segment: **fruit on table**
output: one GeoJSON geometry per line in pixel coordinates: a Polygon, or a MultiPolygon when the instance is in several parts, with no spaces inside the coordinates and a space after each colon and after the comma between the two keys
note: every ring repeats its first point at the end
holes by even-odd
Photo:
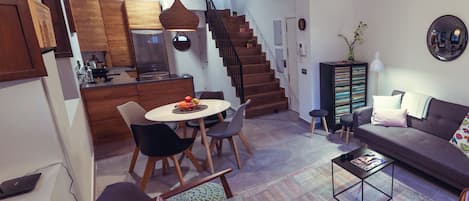
{"type": "Polygon", "coordinates": [[[184,98],[185,102],[191,102],[193,98],[191,96],[187,96],[184,98]]]}
{"type": "Polygon", "coordinates": [[[200,100],[196,98],[193,98],[192,101],[193,104],[198,105],[200,102],[200,100]]]}

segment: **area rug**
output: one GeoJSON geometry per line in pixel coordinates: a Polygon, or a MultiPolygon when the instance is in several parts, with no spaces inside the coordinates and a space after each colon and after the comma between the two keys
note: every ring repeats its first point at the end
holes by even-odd
{"type": "MultiPolygon", "coordinates": [[[[317,201],[326,201],[335,200],[332,196],[332,189],[331,166],[330,162],[323,164],[306,167],[283,177],[268,183],[260,185],[244,191],[236,193],[236,197],[230,200],[239,201],[317,201]]],[[[433,200],[415,191],[408,186],[395,179],[394,182],[393,201],[431,201],[433,200]]],[[[334,165],[335,188],[337,192],[359,181],[360,180],[339,167],[334,165]]],[[[385,168],[382,172],[378,173],[367,179],[368,182],[380,188],[385,192],[390,193],[391,185],[391,168],[385,168]]],[[[361,186],[357,185],[336,198],[346,201],[352,201],[361,200],[361,186]]],[[[384,195],[365,184],[364,200],[371,201],[389,200],[384,195]]]]}

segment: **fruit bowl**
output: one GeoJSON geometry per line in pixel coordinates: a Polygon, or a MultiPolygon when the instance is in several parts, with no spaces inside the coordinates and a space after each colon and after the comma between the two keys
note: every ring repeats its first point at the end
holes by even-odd
{"type": "Polygon", "coordinates": [[[192,98],[191,96],[186,96],[184,100],[177,103],[175,107],[182,111],[188,111],[192,110],[197,109],[200,103],[200,100],[196,98],[192,98]]]}

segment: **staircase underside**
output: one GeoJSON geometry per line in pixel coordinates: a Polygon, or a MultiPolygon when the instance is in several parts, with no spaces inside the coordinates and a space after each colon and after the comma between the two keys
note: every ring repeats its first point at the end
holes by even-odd
{"type": "MultiPolygon", "coordinates": [[[[235,47],[243,66],[243,75],[245,100],[251,99],[251,103],[246,108],[246,118],[262,115],[269,114],[288,109],[288,99],[286,98],[284,89],[280,87],[280,82],[275,76],[275,71],[271,70],[271,66],[270,61],[266,60],[266,56],[260,44],[258,44],[257,39],[244,16],[231,15],[230,10],[219,10],[218,12],[222,17],[224,24],[230,34],[231,41],[235,47]],[[248,48],[247,45],[249,39],[254,46],[248,48]]],[[[217,38],[212,31],[212,36],[216,41],[220,53],[228,72],[228,77],[239,72],[239,65],[235,65],[237,61],[235,57],[231,56],[223,56],[228,52],[227,48],[219,48],[228,41],[217,38]]],[[[231,76],[233,87],[235,80],[231,76]]],[[[237,94],[239,97],[239,92],[237,89],[237,94]]]]}

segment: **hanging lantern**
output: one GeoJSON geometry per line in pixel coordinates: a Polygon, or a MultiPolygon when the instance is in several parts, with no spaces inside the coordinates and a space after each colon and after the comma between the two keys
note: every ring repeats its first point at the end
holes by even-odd
{"type": "Polygon", "coordinates": [[[181,32],[186,31],[196,31],[199,23],[199,19],[197,15],[187,9],[179,0],[175,0],[172,6],[168,9],[162,12],[159,17],[161,23],[166,31],[177,31],[181,32]]]}

